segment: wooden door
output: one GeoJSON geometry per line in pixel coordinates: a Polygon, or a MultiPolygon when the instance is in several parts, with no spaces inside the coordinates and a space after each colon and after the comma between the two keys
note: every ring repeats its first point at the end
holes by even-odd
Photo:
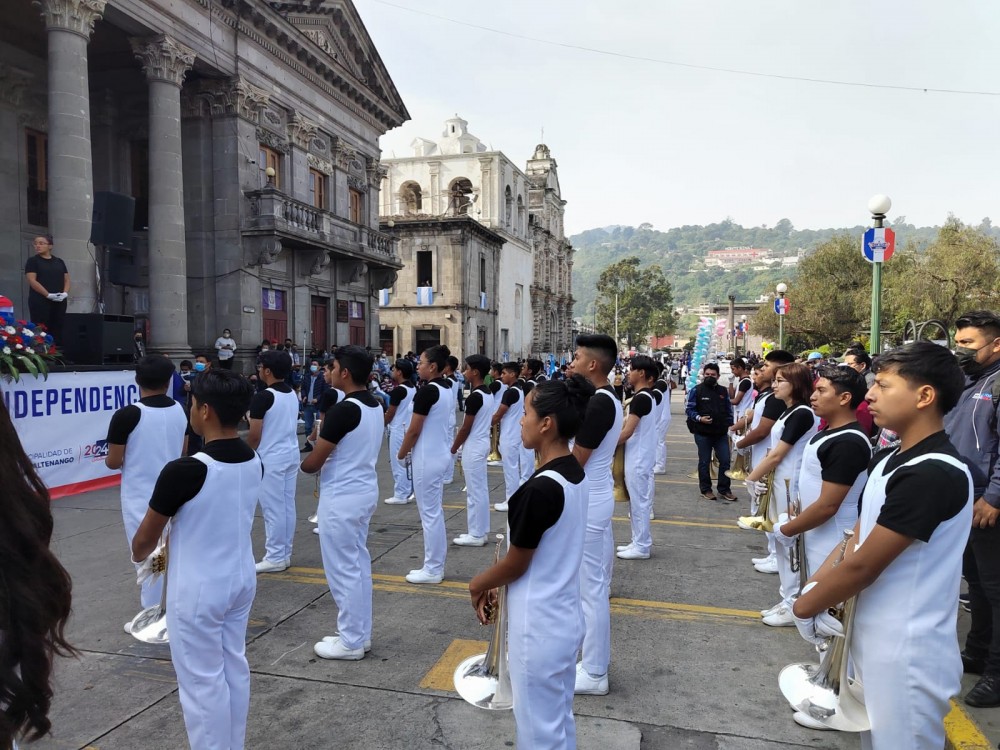
{"type": "Polygon", "coordinates": [[[359,301],[349,301],[348,305],[349,315],[349,343],[365,347],[367,343],[364,303],[359,301]]]}
{"type": "Polygon", "coordinates": [[[328,334],[329,306],[329,297],[311,296],[311,312],[310,319],[312,334],[312,348],[317,351],[327,349],[329,343],[328,334]]]}
{"type": "Polygon", "coordinates": [[[287,336],[288,325],[285,292],[281,290],[262,288],[262,317],[263,337],[271,341],[283,342],[287,336]]]}

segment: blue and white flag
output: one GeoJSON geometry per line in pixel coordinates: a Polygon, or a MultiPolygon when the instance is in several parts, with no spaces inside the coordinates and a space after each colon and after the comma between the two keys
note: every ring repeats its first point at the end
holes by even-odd
{"type": "Polygon", "coordinates": [[[487,309],[487,296],[486,292],[480,292],[480,309],[487,309]]]}
{"type": "Polygon", "coordinates": [[[426,286],[424,287],[417,287],[417,298],[416,305],[433,305],[433,287],[426,286]]]}
{"type": "Polygon", "coordinates": [[[388,306],[389,302],[390,289],[381,289],[379,295],[379,305],[383,307],[388,306]]]}

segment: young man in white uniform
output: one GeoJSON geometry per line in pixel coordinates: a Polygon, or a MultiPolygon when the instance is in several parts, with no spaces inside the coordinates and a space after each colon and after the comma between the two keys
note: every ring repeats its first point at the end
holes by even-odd
{"type": "MultiPolygon", "coordinates": [[[[140,391],[140,400],[115,412],[110,421],[107,440],[109,450],[104,462],[109,469],[121,469],[121,509],[129,550],[137,529],[145,515],[157,478],[166,464],[183,456],[188,419],[183,407],[167,394],[173,379],[173,362],[161,355],[149,355],[139,360],[135,369],[135,379],[140,391]]],[[[140,597],[142,609],[160,603],[162,591],[162,577],[146,578],[141,586],[140,597]]],[[[130,632],[131,620],[125,626],[126,632],[130,632]]]]}
{"type": "Polygon", "coordinates": [[[314,450],[302,463],[301,469],[310,475],[320,470],[320,494],[318,516],[321,551],[327,581],[338,610],[337,623],[338,633],[324,638],[314,645],[314,653],[324,659],[360,660],[371,647],[372,623],[372,592],[371,559],[367,546],[368,527],[378,501],[377,461],[384,427],[383,410],[380,400],[367,390],[367,380],[373,365],[372,357],[361,346],[350,345],[339,348],[333,356],[332,384],[345,393],[345,397],[329,410],[314,450]]]}
{"type": "Polygon", "coordinates": [[[656,368],[651,358],[641,355],[633,358],[628,377],[634,392],[623,427],[615,444],[625,444],[625,479],[630,499],[631,527],[631,540],[629,544],[618,547],[617,557],[628,560],[649,560],[652,541],[650,526],[653,498],[653,483],[652,468],[654,463],[657,438],[656,429],[656,399],[652,392],[652,386],[656,378],[656,368]]]}
{"type": "Polygon", "coordinates": [[[391,371],[392,377],[396,385],[390,393],[389,406],[383,418],[389,431],[389,450],[390,464],[394,481],[394,491],[392,496],[383,500],[388,505],[409,503],[413,493],[413,481],[407,475],[407,469],[404,463],[398,459],[397,455],[412,415],[412,402],[416,390],[411,384],[413,365],[407,359],[397,359],[391,371]]]}
{"type": "Polygon", "coordinates": [[[586,535],[580,577],[585,630],[582,648],[582,660],[576,667],[575,694],[606,695],[609,691],[608,672],[611,655],[610,610],[609,600],[614,551],[612,517],[614,508],[612,464],[623,421],[622,407],[608,378],[618,356],[614,339],[606,334],[578,335],[572,367],[573,372],[586,378],[597,391],[589,401],[583,423],[575,436],[573,454],[585,471],[589,486],[586,535]]]}
{"type": "Polygon", "coordinates": [[[518,363],[511,362],[502,364],[501,377],[506,387],[501,397],[501,402],[492,420],[493,424],[500,424],[500,451],[502,460],[505,488],[505,500],[494,506],[497,511],[504,512],[508,510],[508,500],[522,483],[521,464],[523,451],[520,424],[524,406],[524,391],[517,385],[519,368],[518,363]]]}
{"type": "Polygon", "coordinates": [[[491,368],[489,359],[482,355],[472,355],[466,358],[464,375],[473,389],[466,401],[465,417],[463,423],[450,448],[452,456],[462,449],[463,470],[467,488],[467,532],[452,540],[458,546],[482,547],[485,543],[489,528],[489,512],[490,508],[486,458],[489,452],[491,422],[493,411],[493,398],[483,380],[491,368]]]}
{"type": "MultiPolygon", "coordinates": [[[[525,361],[521,371],[521,385],[523,397],[526,398],[537,384],[543,364],[539,359],[530,358],[525,361]]],[[[520,463],[521,481],[522,485],[532,476],[535,470],[535,456],[534,451],[527,448],[522,443],[520,447],[521,453],[520,463]]]]}
{"type": "Polygon", "coordinates": [[[262,461],[239,436],[237,429],[250,403],[253,387],[247,379],[231,371],[213,369],[197,376],[192,383],[191,427],[204,441],[204,449],[195,455],[167,463],[156,482],[147,512],[132,541],[132,559],[146,567],[168,521],[171,522],[168,545],[166,615],[171,656],[191,750],[243,750],[250,699],[250,670],[245,654],[247,624],[256,589],[251,531],[262,480],[262,461]]]}
{"type": "MultiPolygon", "coordinates": [[[[489,385],[489,391],[493,399],[491,416],[497,412],[501,405],[503,394],[508,386],[501,380],[502,368],[502,363],[498,362],[492,362],[490,373],[492,380],[489,385]]],[[[504,462],[500,461],[488,461],[488,466],[502,466],[504,462]]],[[[491,424],[491,428],[496,423],[495,419],[491,424]]]]}
{"type": "Polygon", "coordinates": [[[824,635],[841,629],[825,612],[857,594],[850,656],[862,685],[871,731],[860,735],[864,750],[939,750],[945,746],[944,718],[951,708],[950,700],[959,690],[963,666],[955,631],[963,552],[972,522],[973,479],[944,432],[943,417],[957,404],[966,380],[950,351],[932,342],[918,341],[880,355],[873,369],[877,379],[867,395],[876,424],[899,433],[900,446],[876,454],[870,465],[854,539],[842,563],[832,568],[832,555],[804,589],[793,608],[800,634],[812,643],[823,642],[824,635]]]}
{"type": "MultiPolygon", "coordinates": [[[[448,438],[449,442],[444,445],[449,445],[455,434],[457,422],[458,395],[461,385],[455,376],[455,371],[459,364],[457,358],[449,355],[444,373],[445,379],[449,388],[448,394],[451,399],[451,405],[448,414],[448,438]]],[[[461,454],[452,454],[448,453],[449,465],[444,478],[444,484],[449,486],[453,481],[456,461],[461,458],[461,454]]]]}
{"type": "Polygon", "coordinates": [[[662,363],[657,362],[657,368],[660,374],[653,386],[655,390],[661,394],[661,400],[659,405],[657,423],[657,448],[653,470],[653,474],[665,474],[666,470],[667,451],[666,434],[671,421],[670,405],[671,385],[669,374],[662,363]]]}

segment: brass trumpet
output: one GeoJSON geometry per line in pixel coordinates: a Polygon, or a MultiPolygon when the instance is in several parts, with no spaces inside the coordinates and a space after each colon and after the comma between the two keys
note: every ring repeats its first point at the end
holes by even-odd
{"type": "Polygon", "coordinates": [[[739,517],[736,524],[741,528],[749,530],[761,530],[767,532],[772,531],[774,523],[770,517],[774,478],[774,470],[765,477],[765,491],[751,497],[751,509],[755,515],[739,517]]]}
{"type": "Polygon", "coordinates": [[[740,481],[745,480],[751,470],[750,461],[750,449],[745,449],[742,451],[736,448],[736,444],[746,435],[748,425],[744,424],[744,427],[736,432],[733,437],[733,449],[735,456],[730,469],[725,472],[726,476],[733,480],[740,481]]]}
{"type": "Polygon", "coordinates": [[[490,438],[490,451],[487,457],[487,463],[493,465],[497,465],[502,463],[502,456],[499,449],[500,431],[500,424],[498,423],[491,427],[490,438]]]}
{"type": "MultiPolygon", "coordinates": [[[[630,497],[625,480],[625,442],[616,447],[613,457],[612,466],[613,488],[613,495],[615,502],[630,502],[630,497]]],[[[624,416],[627,418],[631,397],[623,402],[622,407],[624,416]]]]}
{"type": "Polygon", "coordinates": [[[153,560],[153,572],[163,574],[163,585],[160,603],[144,609],[134,617],[129,626],[130,634],[138,640],[147,643],[159,645],[168,644],[169,640],[166,618],[167,605],[168,565],[168,553],[169,535],[162,544],[162,552],[153,560]]]}

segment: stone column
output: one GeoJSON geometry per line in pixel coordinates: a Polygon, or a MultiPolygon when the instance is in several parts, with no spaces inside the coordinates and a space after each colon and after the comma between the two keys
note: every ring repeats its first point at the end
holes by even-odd
{"type": "Polygon", "coordinates": [[[181,109],[180,94],[183,78],[194,62],[194,52],[166,35],[131,39],[132,48],[142,65],[149,83],[149,169],[150,175],[149,213],[150,349],[173,356],[190,353],[187,319],[187,280],[183,197],[181,109]]]}
{"type": "Polygon", "coordinates": [[[93,203],[93,180],[87,47],[94,24],[103,14],[106,0],[34,0],[45,20],[48,39],[48,90],[49,124],[48,139],[49,227],[55,241],[55,252],[66,263],[72,282],[69,309],[76,312],[94,312],[97,302],[95,263],[89,248],[93,203]]]}

